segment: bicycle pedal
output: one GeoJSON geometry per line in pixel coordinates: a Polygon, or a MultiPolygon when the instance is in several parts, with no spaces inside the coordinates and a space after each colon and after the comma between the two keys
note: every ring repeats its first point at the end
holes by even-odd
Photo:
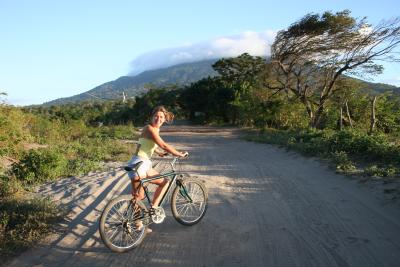
{"type": "Polygon", "coordinates": [[[150,216],[155,215],[156,211],[156,209],[154,209],[153,207],[149,209],[148,212],[150,216]]]}

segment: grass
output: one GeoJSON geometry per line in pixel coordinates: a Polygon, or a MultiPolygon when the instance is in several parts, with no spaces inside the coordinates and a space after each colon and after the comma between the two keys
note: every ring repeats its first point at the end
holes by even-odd
{"type": "Polygon", "coordinates": [[[48,198],[35,198],[31,199],[23,198],[13,198],[3,199],[0,202],[0,257],[6,259],[19,254],[31,246],[45,235],[53,231],[55,223],[61,221],[64,215],[64,211],[55,203],[54,203],[48,198]]]}

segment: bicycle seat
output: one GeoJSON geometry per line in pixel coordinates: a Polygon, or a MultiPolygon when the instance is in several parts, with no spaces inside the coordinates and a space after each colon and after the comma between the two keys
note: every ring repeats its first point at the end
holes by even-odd
{"type": "Polygon", "coordinates": [[[143,162],[144,161],[140,161],[134,164],[135,165],[128,166],[124,166],[124,170],[130,172],[128,171],[133,171],[139,168],[140,166],[143,162]]]}

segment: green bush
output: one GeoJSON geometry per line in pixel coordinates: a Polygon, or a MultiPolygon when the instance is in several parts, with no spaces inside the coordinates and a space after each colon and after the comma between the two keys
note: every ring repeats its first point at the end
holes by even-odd
{"type": "Polygon", "coordinates": [[[62,150],[68,159],[68,164],[65,175],[77,175],[84,174],[99,167],[99,163],[103,161],[127,161],[135,150],[135,146],[130,144],[126,144],[118,140],[114,140],[99,138],[83,138],[79,141],[76,141],[62,146],[62,150]]]}
{"type": "Polygon", "coordinates": [[[380,167],[376,165],[371,165],[364,170],[364,174],[368,176],[375,176],[382,177],[395,176],[396,174],[400,174],[398,172],[398,169],[393,166],[388,166],[380,167]]]}
{"type": "Polygon", "coordinates": [[[19,156],[23,149],[22,143],[32,141],[34,137],[32,137],[27,129],[30,120],[32,116],[27,115],[23,113],[20,109],[10,106],[0,105],[0,156],[9,156],[14,158],[19,156]]]}
{"type": "MultiPolygon", "coordinates": [[[[135,128],[131,125],[126,125],[128,126],[122,125],[115,125],[113,126],[108,126],[106,129],[108,128],[108,137],[116,139],[133,139],[137,137],[139,135],[138,134],[135,128]]],[[[104,130],[105,129],[102,129],[102,133],[104,130]]]]}
{"type": "Polygon", "coordinates": [[[76,157],[79,158],[83,159],[87,159],[98,162],[107,157],[107,152],[106,145],[108,142],[108,140],[104,140],[99,138],[83,138],[78,141],[73,143],[71,147],[75,152],[76,157]]]}
{"type": "Polygon", "coordinates": [[[0,174],[0,199],[8,197],[13,195],[19,191],[23,190],[22,189],[22,185],[21,184],[15,177],[10,175],[0,174]]]}
{"type": "Polygon", "coordinates": [[[332,153],[332,157],[336,165],[336,168],[337,170],[346,172],[355,170],[356,168],[348,157],[347,153],[342,151],[338,152],[336,152],[332,153]]]}
{"type": "Polygon", "coordinates": [[[104,147],[107,152],[107,155],[101,160],[106,161],[126,161],[130,159],[132,155],[136,150],[136,145],[134,144],[127,144],[120,140],[110,140],[104,144],[104,147]]]}
{"type": "Polygon", "coordinates": [[[36,184],[47,181],[52,180],[60,176],[64,173],[67,166],[67,160],[63,154],[57,150],[45,149],[38,149],[36,150],[30,150],[24,154],[19,162],[12,165],[12,172],[17,178],[25,183],[30,184],[36,184]]]}
{"type": "Polygon", "coordinates": [[[93,161],[89,159],[84,159],[76,158],[78,159],[73,159],[68,161],[66,175],[70,176],[74,175],[78,175],[85,174],[95,169],[99,166],[98,162],[93,161]]]}

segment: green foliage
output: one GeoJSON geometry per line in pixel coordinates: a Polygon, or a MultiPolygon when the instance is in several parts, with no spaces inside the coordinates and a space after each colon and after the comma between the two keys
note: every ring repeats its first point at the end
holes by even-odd
{"type": "Polygon", "coordinates": [[[2,174],[0,172],[0,200],[14,195],[19,191],[20,191],[24,190],[20,182],[14,176],[10,175],[2,174]]]}
{"type": "Polygon", "coordinates": [[[321,15],[317,14],[308,14],[301,19],[296,23],[292,24],[288,29],[286,34],[290,36],[296,36],[313,35],[315,36],[327,33],[331,35],[340,32],[352,30],[353,26],[354,28],[356,24],[355,18],[350,17],[350,10],[345,10],[334,14],[330,12],[325,12],[321,15]]]}
{"type": "Polygon", "coordinates": [[[257,76],[263,69],[266,61],[262,57],[252,56],[246,53],[245,53],[237,57],[231,58],[222,58],[212,65],[213,69],[219,74],[221,79],[226,85],[231,86],[243,86],[244,83],[248,83],[250,86],[255,85],[258,81],[257,76]]]}
{"type": "Polygon", "coordinates": [[[68,161],[68,163],[66,167],[66,174],[69,175],[78,175],[85,174],[96,169],[99,165],[98,162],[90,159],[84,159],[86,158],[81,159],[76,158],[68,161]]]}
{"type": "Polygon", "coordinates": [[[391,94],[383,94],[378,97],[376,110],[377,116],[377,127],[379,131],[389,134],[397,133],[398,135],[400,132],[400,96],[395,96],[391,94]]]}
{"type": "Polygon", "coordinates": [[[391,165],[395,169],[400,167],[400,145],[389,141],[385,135],[381,134],[371,135],[358,131],[309,130],[311,129],[298,130],[288,130],[264,129],[259,135],[251,135],[244,137],[248,140],[282,145],[298,151],[308,155],[320,155],[330,157],[336,164],[339,170],[348,172],[354,170],[354,161],[361,163],[370,162],[375,162],[381,165],[380,169],[373,168],[369,171],[366,171],[367,174],[379,171],[388,173],[386,175],[390,175],[394,173],[391,165]]]}
{"type": "MultiPolygon", "coordinates": [[[[368,24],[365,17],[359,20],[350,16],[350,11],[346,10],[337,13],[325,12],[321,15],[317,14],[308,14],[294,23],[287,29],[279,31],[271,48],[271,60],[267,82],[267,88],[290,98],[299,99],[307,112],[311,127],[324,128],[323,121],[328,103],[336,96],[338,84],[345,75],[358,76],[380,74],[384,68],[378,63],[389,59],[396,61],[399,56],[395,51],[400,44],[400,20],[396,19],[385,21],[376,26],[368,24]],[[367,26],[370,30],[366,31],[367,26]]],[[[357,89],[349,87],[350,91],[357,89]]]]}
{"type": "Polygon", "coordinates": [[[259,106],[260,102],[254,97],[254,93],[259,80],[258,76],[265,67],[265,58],[250,56],[247,52],[237,57],[219,60],[212,66],[220,75],[217,80],[222,85],[216,85],[219,87],[224,87],[230,91],[229,93],[232,99],[229,103],[228,101],[230,114],[228,114],[230,118],[230,122],[235,125],[244,125],[249,126],[254,125],[254,106],[259,106]]]}
{"type": "Polygon", "coordinates": [[[384,166],[380,167],[376,165],[371,165],[364,170],[364,174],[368,176],[386,177],[391,176],[400,175],[400,168],[397,168],[393,166],[384,166]]]}
{"type": "MultiPolygon", "coordinates": [[[[43,109],[35,115],[14,107],[6,106],[1,106],[0,123],[1,156],[13,157],[17,162],[12,166],[12,174],[25,184],[36,184],[55,179],[60,176],[74,175],[86,173],[98,167],[100,161],[117,159],[124,160],[128,158],[133,149],[115,141],[112,139],[135,139],[137,134],[132,124],[126,125],[116,125],[97,127],[89,127],[81,120],[63,121],[57,114],[68,114],[72,110],[78,110],[69,105],[66,110],[53,108],[49,113],[43,109]],[[27,147],[38,147],[36,143],[46,144],[47,149],[32,150],[26,151],[27,147]]],[[[2,179],[4,195],[12,191],[15,186],[14,179],[8,180],[2,179]]],[[[70,114],[71,118],[75,116],[70,114]]]]}
{"type": "Polygon", "coordinates": [[[101,138],[105,139],[109,138],[114,139],[134,139],[137,137],[138,131],[134,128],[132,124],[127,124],[129,125],[114,125],[98,127],[94,128],[90,128],[88,136],[91,138],[101,138]]]}
{"type": "Polygon", "coordinates": [[[2,200],[0,203],[0,254],[2,257],[7,256],[14,255],[21,252],[27,248],[33,243],[51,231],[52,225],[57,221],[61,220],[63,213],[50,199],[41,199],[36,198],[32,199],[14,199],[2,200]]]}
{"type": "Polygon", "coordinates": [[[68,163],[68,162],[64,155],[60,151],[47,149],[40,149],[36,150],[32,150],[25,152],[19,162],[12,165],[12,173],[21,181],[28,184],[36,184],[52,180],[62,175],[68,163]]]}
{"type": "Polygon", "coordinates": [[[350,171],[354,171],[356,168],[348,157],[347,153],[342,151],[338,152],[333,152],[332,154],[332,158],[336,165],[336,169],[340,171],[348,172],[350,171]]]}
{"type": "Polygon", "coordinates": [[[308,123],[307,115],[300,105],[302,104],[297,101],[287,101],[286,99],[277,96],[273,98],[268,97],[264,102],[262,96],[257,96],[258,104],[253,105],[258,109],[254,112],[255,118],[254,125],[260,127],[273,127],[279,129],[292,129],[303,128],[307,127],[308,123]]]}
{"type": "Polygon", "coordinates": [[[40,106],[35,108],[25,108],[24,111],[39,115],[46,120],[48,123],[58,121],[65,125],[80,123],[87,125],[97,126],[100,124],[126,124],[133,121],[132,109],[135,102],[129,98],[125,103],[121,101],[93,102],[86,102],[79,104],[69,104],[57,106],[44,107],[40,106]]]}
{"type": "MultiPolygon", "coordinates": [[[[113,104],[105,109],[102,113],[97,116],[93,116],[89,121],[91,125],[99,124],[99,123],[107,125],[120,124],[126,124],[130,123],[134,120],[134,116],[132,110],[134,106],[135,102],[131,100],[126,101],[128,102],[117,101],[113,102],[113,104]]],[[[108,103],[104,103],[105,106],[108,103]]]]}
{"type": "Polygon", "coordinates": [[[180,96],[181,90],[173,86],[171,87],[167,87],[154,89],[150,89],[145,95],[136,98],[136,103],[132,110],[133,121],[137,124],[142,125],[148,122],[150,118],[152,110],[157,106],[161,105],[165,106],[168,110],[172,112],[179,118],[181,111],[180,105],[178,104],[180,96]]]}
{"type": "Polygon", "coordinates": [[[224,123],[231,122],[231,103],[234,99],[234,91],[230,88],[224,86],[220,79],[214,78],[208,78],[199,81],[186,88],[181,94],[180,99],[184,109],[188,114],[189,119],[194,120],[199,120],[199,112],[201,116],[200,122],[205,121],[203,122],[209,123],[217,121],[224,123]]]}
{"type": "Polygon", "coordinates": [[[18,156],[22,149],[23,143],[26,142],[32,141],[32,137],[29,131],[25,129],[29,127],[29,123],[32,117],[24,114],[20,109],[10,106],[4,105],[0,105],[0,156],[18,156]]]}

